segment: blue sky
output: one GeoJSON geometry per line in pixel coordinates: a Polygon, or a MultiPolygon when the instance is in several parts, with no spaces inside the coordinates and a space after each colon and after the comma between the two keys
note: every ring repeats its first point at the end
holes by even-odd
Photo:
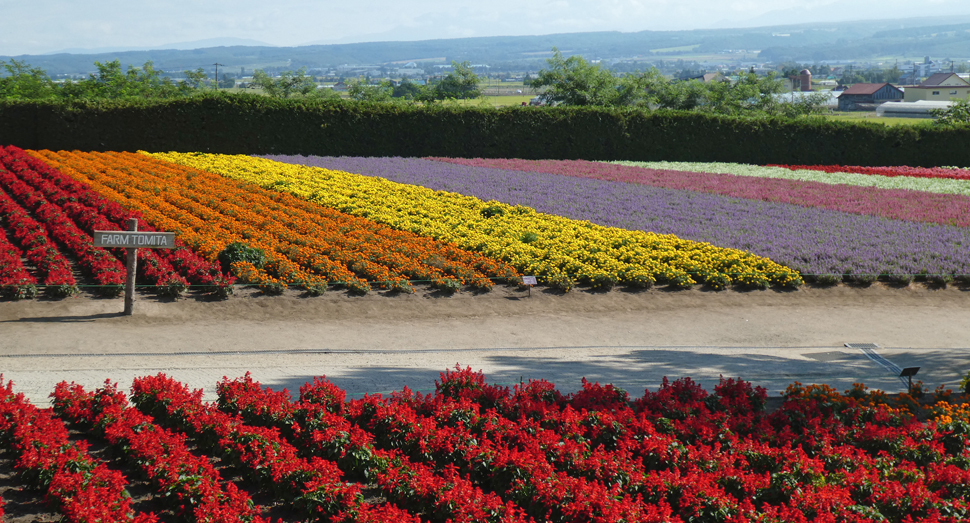
{"type": "Polygon", "coordinates": [[[159,48],[171,43],[196,41],[218,37],[233,37],[279,46],[370,41],[415,40],[481,36],[523,35],[614,30],[618,31],[667,30],[755,26],[810,22],[957,15],[970,15],[970,3],[966,0],[749,0],[495,0],[474,3],[439,0],[346,0],[332,1],[290,0],[0,0],[0,55],[40,54],[68,49],[102,49],[159,48]]]}

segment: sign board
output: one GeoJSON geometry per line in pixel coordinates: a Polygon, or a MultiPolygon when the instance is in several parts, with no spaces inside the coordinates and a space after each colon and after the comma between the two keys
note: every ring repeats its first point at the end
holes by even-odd
{"type": "Polygon", "coordinates": [[[535,276],[523,276],[522,278],[523,284],[532,286],[537,285],[537,281],[535,276]]]}
{"type": "Polygon", "coordinates": [[[175,233],[167,232],[142,232],[120,231],[94,231],[94,247],[117,248],[175,248],[175,233]]]}

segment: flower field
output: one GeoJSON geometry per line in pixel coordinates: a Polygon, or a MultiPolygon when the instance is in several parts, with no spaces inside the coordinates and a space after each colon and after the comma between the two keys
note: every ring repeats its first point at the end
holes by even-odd
{"type": "MultiPolygon", "coordinates": [[[[425,395],[408,390],[347,400],[345,392],[321,377],[301,387],[298,396],[265,388],[247,376],[217,383],[218,402],[203,403],[201,390],[192,390],[163,374],[134,379],[129,394],[110,383],[92,392],[62,381],[51,394],[54,409],[38,409],[17,393],[14,384],[0,380],[0,444],[22,481],[68,521],[273,521],[270,512],[284,521],[651,522],[958,522],[970,516],[970,410],[942,389],[922,404],[904,393],[897,400],[858,385],[842,394],[825,386],[791,384],[778,408],[767,412],[765,391],[739,379],[724,379],[709,393],[686,377],[634,398],[616,387],[583,381],[580,391],[565,395],[543,380],[505,387],[489,384],[481,373],[459,367],[441,374],[434,393],[425,395]],[[138,509],[126,490],[132,481],[147,482],[156,493],[153,512],[138,509]],[[106,445],[114,451],[107,460],[91,458],[90,445],[106,445]]],[[[7,511],[23,511],[8,500],[7,511]]]]}
{"type": "MultiPolygon", "coordinates": [[[[795,172],[787,169],[725,164],[665,164],[650,168],[577,161],[416,159],[272,157],[278,160],[358,172],[442,191],[453,191],[511,204],[529,206],[540,211],[631,230],[651,231],[754,253],[794,269],[809,280],[825,283],[844,280],[866,284],[880,278],[905,284],[918,277],[944,284],[970,275],[970,231],[967,220],[970,198],[962,194],[944,194],[923,190],[887,190],[830,181],[782,179],[775,175],[795,172]]],[[[949,180],[963,185],[970,192],[970,182],[949,180]]]]}
{"type": "Polygon", "coordinates": [[[764,166],[682,163],[618,163],[498,159],[336,158],[289,156],[258,157],[192,153],[28,151],[0,146],[0,299],[75,296],[81,287],[105,296],[118,296],[125,280],[124,250],[91,247],[92,231],[125,229],[127,218],[139,218],[141,230],[175,231],[179,248],[171,250],[139,249],[138,284],[162,296],[179,296],[191,289],[226,297],[237,283],[257,286],[266,294],[277,294],[292,286],[314,296],[332,287],[362,294],[375,289],[411,294],[419,284],[447,294],[466,288],[484,293],[497,283],[520,283],[522,275],[535,275],[540,283],[566,292],[577,285],[607,290],[617,285],[642,289],[657,284],[678,288],[795,288],[804,282],[868,284],[880,280],[904,285],[919,280],[941,285],[970,278],[970,176],[965,169],[865,168],[838,166],[764,166]]]}
{"type": "Polygon", "coordinates": [[[283,190],[323,205],[366,217],[393,227],[451,242],[508,262],[523,274],[534,274],[549,282],[565,278],[608,288],[618,283],[636,286],[649,286],[658,281],[684,287],[703,282],[718,289],[734,283],[759,287],[800,285],[802,279],[793,271],[764,258],[742,251],[650,232],[607,227],[550,213],[539,213],[532,208],[460,193],[434,190],[413,184],[399,183],[376,177],[386,174],[369,172],[364,176],[350,172],[288,164],[253,157],[170,153],[153,156],[276,189],[283,190]]]}
{"type": "Polygon", "coordinates": [[[453,245],[410,234],[289,196],[264,190],[252,184],[240,184],[219,175],[188,168],[134,153],[90,153],[41,151],[37,155],[74,179],[85,182],[110,199],[140,212],[152,223],[166,230],[176,232],[181,240],[211,261],[231,242],[244,241],[266,252],[268,257],[265,268],[249,265],[233,267],[237,274],[244,274],[248,282],[279,286],[298,285],[308,289],[324,289],[329,283],[342,284],[355,291],[366,292],[372,283],[385,288],[412,292],[411,280],[422,280],[447,289],[467,284],[484,289],[491,288],[492,278],[515,279],[518,275],[508,265],[458,248],[453,245]]]}

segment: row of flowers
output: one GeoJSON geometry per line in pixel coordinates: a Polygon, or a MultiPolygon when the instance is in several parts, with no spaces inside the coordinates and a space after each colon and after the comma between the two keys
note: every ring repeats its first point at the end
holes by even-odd
{"type": "Polygon", "coordinates": [[[384,497],[413,512],[425,514],[432,521],[525,523],[533,521],[521,508],[474,484],[468,476],[449,463],[429,464],[411,460],[398,449],[382,449],[377,446],[375,436],[349,421],[337,412],[342,412],[344,392],[319,378],[301,388],[300,402],[293,404],[287,391],[275,391],[264,389],[247,374],[242,378],[233,380],[225,379],[217,386],[219,408],[226,412],[239,415],[251,423],[280,428],[299,447],[317,456],[333,459],[349,477],[373,481],[384,497]]]}
{"type": "Polygon", "coordinates": [[[214,453],[226,456],[241,469],[246,470],[254,481],[275,492],[277,496],[301,508],[306,517],[331,521],[397,521],[401,523],[418,522],[418,518],[392,505],[377,506],[363,502],[360,486],[344,482],[342,471],[331,461],[316,457],[308,459],[300,457],[298,449],[281,437],[278,429],[246,425],[241,419],[218,410],[215,406],[202,404],[202,390],[191,391],[184,385],[160,373],[152,377],[135,378],[132,387],[132,402],[140,409],[176,430],[182,430],[196,437],[197,441],[214,453]]]}
{"type": "Polygon", "coordinates": [[[943,178],[963,180],[970,180],[970,169],[950,167],[935,167],[931,168],[902,166],[880,167],[834,165],[801,165],[769,164],[768,167],[780,167],[792,170],[807,170],[831,173],[854,173],[894,177],[899,176],[922,178],[943,178]]]}
{"type": "MultiPolygon", "coordinates": [[[[610,180],[590,178],[596,170],[642,172],[646,169],[587,162],[525,162],[510,160],[478,160],[470,162],[503,165],[560,167],[555,173],[512,170],[419,159],[381,158],[276,157],[277,160],[375,176],[439,191],[455,192],[511,205],[525,206],[547,213],[608,226],[647,232],[672,234],[680,238],[747,251],[793,268],[807,279],[827,284],[844,280],[865,283],[881,279],[904,283],[923,278],[941,284],[970,275],[970,229],[943,225],[873,217],[826,209],[610,180]]],[[[673,185],[683,178],[708,175],[666,171],[673,185]]],[[[743,178],[723,175],[728,186],[743,178]]]]}
{"type": "Polygon", "coordinates": [[[724,380],[711,396],[687,379],[668,384],[634,401],[615,387],[585,383],[582,392],[566,397],[548,383],[536,382],[510,390],[485,384],[484,377],[467,369],[443,375],[436,394],[423,396],[407,392],[343,403],[343,392],[322,379],[301,389],[301,403],[290,403],[286,394],[263,390],[244,379],[219,385],[222,408],[282,427],[294,437],[341,442],[327,447],[343,461],[367,460],[376,450],[347,441],[365,442],[407,454],[411,459],[436,463],[437,468],[453,467],[483,488],[545,520],[572,521],[615,518],[640,502],[651,507],[666,521],[960,521],[968,516],[970,489],[970,419],[965,408],[954,408],[945,401],[946,393],[924,410],[905,394],[897,405],[881,394],[857,387],[841,395],[823,386],[790,386],[783,408],[771,414],[764,412],[765,393],[739,380],[724,380]],[[595,496],[581,485],[598,485],[607,495],[595,496]],[[623,509],[608,512],[610,504],[623,509]],[[560,505],[545,504],[559,498],[560,505]]]}
{"type": "MultiPolygon", "coordinates": [[[[482,373],[459,367],[443,373],[432,395],[407,391],[347,401],[345,391],[321,377],[303,386],[295,402],[287,392],[266,389],[249,377],[219,382],[217,405],[202,404],[201,394],[163,375],[136,379],[132,388],[133,409],[123,394],[110,384],[90,394],[77,385],[59,384],[53,394],[56,415],[106,438],[168,494],[174,513],[201,521],[261,521],[260,509],[230,482],[222,489],[208,459],[187,452],[184,433],[192,434],[195,444],[247,473],[277,500],[321,521],[529,521],[900,522],[957,522],[970,517],[970,409],[940,387],[930,403],[905,393],[895,400],[859,385],[842,394],[824,385],[790,385],[779,410],[765,412],[766,392],[740,380],[724,380],[709,394],[687,378],[668,383],[635,399],[616,387],[583,381],[581,391],[564,396],[550,382],[534,381],[510,388],[489,384],[482,373]],[[359,486],[347,481],[367,482],[391,503],[372,505],[361,501],[359,486]]],[[[8,383],[0,391],[0,432],[21,456],[18,466],[47,478],[61,474],[74,479],[51,483],[69,489],[55,503],[67,515],[72,502],[88,514],[107,506],[120,511],[116,521],[153,521],[155,516],[133,514],[123,492],[124,478],[84,456],[84,443],[68,444],[63,422],[29,405],[8,383]],[[94,481],[90,475],[94,471],[111,479],[94,481]]]]}
{"type": "MultiPolygon", "coordinates": [[[[11,299],[18,299],[33,298],[37,293],[37,280],[24,266],[22,260],[24,253],[8,239],[6,232],[0,229],[0,298],[11,299]]],[[[5,195],[0,195],[0,215],[4,214],[4,201],[9,205],[9,200],[5,199],[5,195]]],[[[1,218],[0,223],[4,222],[1,218]]]]}
{"type": "Polygon", "coordinates": [[[250,281],[267,285],[300,285],[308,289],[323,289],[330,283],[343,284],[355,291],[367,292],[372,284],[405,292],[413,291],[411,281],[424,281],[444,290],[454,291],[464,285],[489,290],[493,279],[518,280],[518,274],[508,265],[458,248],[454,245],[407,233],[253,185],[237,183],[217,175],[136,154],[116,153],[76,153],[41,151],[34,154],[127,207],[139,210],[155,224],[176,232],[190,245],[213,260],[232,242],[244,242],[265,252],[269,258],[264,268],[243,262],[235,270],[250,281]]]}
{"type": "MultiPolygon", "coordinates": [[[[44,226],[35,220],[0,187],[0,218],[11,232],[13,242],[17,244],[25,259],[36,268],[42,280],[45,295],[55,297],[65,297],[79,293],[69,261],[61,253],[48,235],[44,226]]],[[[8,172],[0,169],[0,178],[9,176],[8,172]]],[[[19,287],[13,297],[20,297],[19,287]]],[[[22,298],[30,297],[27,292],[22,298]]],[[[16,261],[21,261],[17,256],[16,261]]]]}
{"type": "MultiPolygon", "coordinates": [[[[120,473],[95,460],[88,454],[86,442],[73,443],[63,422],[53,416],[50,410],[41,410],[29,403],[23,394],[14,393],[12,383],[4,381],[0,374],[0,443],[12,450],[16,458],[15,466],[22,480],[31,486],[46,493],[46,500],[63,515],[64,521],[83,523],[111,522],[148,523],[159,521],[153,514],[135,513],[131,498],[125,489],[127,482],[120,473]]],[[[2,503],[0,499],[0,516],[3,516],[2,503]]]]}
{"type": "Polygon", "coordinates": [[[128,406],[126,396],[109,382],[94,392],[87,392],[79,385],[62,382],[57,385],[52,395],[54,412],[85,432],[96,434],[109,442],[131,465],[140,469],[156,486],[160,494],[168,499],[176,516],[190,520],[217,523],[243,522],[270,523],[260,515],[262,509],[254,503],[248,494],[233,483],[223,484],[223,479],[206,457],[194,454],[190,451],[183,433],[169,431],[154,423],[152,418],[128,406]]]}
{"type": "Polygon", "coordinates": [[[821,170],[803,169],[794,169],[777,166],[763,166],[744,164],[693,162],[638,162],[618,161],[614,164],[652,169],[691,172],[721,173],[747,177],[772,178],[818,182],[827,184],[848,185],[886,189],[899,189],[958,195],[970,195],[970,180],[962,176],[929,177],[913,176],[897,170],[895,175],[888,174],[897,168],[885,167],[883,172],[870,172],[838,171],[834,169],[821,170]]]}
{"type": "MultiPolygon", "coordinates": [[[[608,181],[639,184],[668,189],[693,191],[758,201],[781,203],[832,210],[861,215],[965,227],[970,226],[970,218],[965,211],[970,205],[970,190],[965,194],[947,194],[905,189],[882,189],[870,186],[824,183],[816,181],[786,179],[770,176],[771,171],[758,167],[765,175],[752,176],[694,171],[676,171],[600,162],[543,160],[467,159],[432,158],[433,160],[478,167],[496,168],[511,171],[537,172],[608,181]]],[[[970,182],[963,183],[970,189],[970,182]]]]}
{"type": "Polygon", "coordinates": [[[709,244],[684,240],[673,236],[605,227],[588,222],[536,212],[533,208],[393,182],[385,179],[243,156],[169,153],[154,156],[287,192],[321,204],[419,234],[450,242],[508,262],[523,274],[535,274],[544,282],[567,288],[575,281],[606,289],[618,283],[646,287],[657,281],[683,287],[705,282],[716,289],[735,284],[761,287],[798,285],[803,282],[797,273],[770,260],[741,250],[720,248],[709,244]]]}
{"type": "Polygon", "coordinates": [[[0,160],[11,172],[0,173],[0,188],[4,189],[12,198],[42,224],[51,238],[57,242],[58,247],[75,258],[80,266],[95,282],[95,292],[105,296],[117,296],[123,291],[125,279],[125,267],[117,258],[105,249],[92,246],[91,235],[81,230],[73,220],[58,206],[50,202],[38,191],[20,179],[16,173],[25,169],[22,163],[12,160],[4,151],[0,151],[0,160]]]}
{"type": "MultiPolygon", "coordinates": [[[[150,223],[145,223],[140,214],[126,209],[115,203],[105,199],[85,185],[77,182],[22,150],[9,145],[0,152],[0,158],[19,179],[21,192],[28,192],[32,189],[35,195],[45,200],[68,216],[87,237],[81,239],[88,241],[95,230],[126,230],[128,218],[140,219],[139,230],[151,232],[155,230],[150,223]]],[[[163,295],[177,296],[183,293],[190,284],[206,291],[224,294],[230,290],[231,281],[222,275],[217,265],[202,259],[177,240],[175,249],[156,250],[139,248],[138,283],[153,285],[156,292],[163,295]]],[[[120,261],[124,259],[125,251],[121,249],[108,250],[120,261]]]]}

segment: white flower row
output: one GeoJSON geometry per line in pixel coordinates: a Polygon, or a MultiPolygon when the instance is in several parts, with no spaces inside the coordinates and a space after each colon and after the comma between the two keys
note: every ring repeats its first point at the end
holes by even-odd
{"type": "Polygon", "coordinates": [[[833,173],[811,170],[793,170],[785,168],[730,163],[680,162],[641,162],[618,161],[609,163],[653,169],[728,174],[742,176],[786,179],[808,181],[837,185],[849,185],[887,189],[905,189],[943,194],[970,195],[970,180],[963,180],[901,176],[888,176],[852,173],[833,173]]]}

